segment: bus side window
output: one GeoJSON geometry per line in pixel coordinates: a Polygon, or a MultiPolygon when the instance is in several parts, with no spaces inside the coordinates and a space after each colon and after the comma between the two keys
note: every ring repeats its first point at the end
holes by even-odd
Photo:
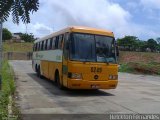
{"type": "Polygon", "coordinates": [[[48,46],[47,48],[48,44],[48,40],[46,40],[45,45],[45,50],[47,50],[48,46]]]}
{"type": "Polygon", "coordinates": [[[35,50],[35,43],[33,46],[33,53],[35,50]]]}
{"type": "Polygon", "coordinates": [[[63,35],[60,35],[59,38],[58,49],[62,49],[63,45],[63,35]]]}
{"type": "Polygon", "coordinates": [[[57,36],[55,42],[55,49],[58,49],[59,37],[60,36],[57,36]]]}
{"type": "Polygon", "coordinates": [[[37,42],[35,45],[35,51],[37,51],[37,42]]]}
{"type": "Polygon", "coordinates": [[[70,33],[65,33],[64,40],[64,46],[63,50],[64,48],[63,54],[64,52],[64,58],[67,59],[68,59],[68,55],[69,45],[69,39],[70,33]]]}
{"type": "Polygon", "coordinates": [[[39,48],[39,43],[37,43],[37,52],[39,48]]]}
{"type": "Polygon", "coordinates": [[[40,52],[41,50],[42,42],[40,42],[39,49],[40,52]]]}
{"type": "Polygon", "coordinates": [[[39,42],[39,52],[41,49],[41,42],[39,42]]]}
{"type": "Polygon", "coordinates": [[[56,38],[55,36],[52,40],[52,48],[54,51],[55,47],[55,44],[56,38]]]}
{"type": "Polygon", "coordinates": [[[70,34],[68,33],[66,33],[65,36],[65,41],[64,46],[65,44],[65,49],[68,50],[69,48],[69,38],[70,34]]]}
{"type": "Polygon", "coordinates": [[[42,41],[41,49],[43,52],[44,45],[44,41],[42,41]]]}
{"type": "Polygon", "coordinates": [[[44,41],[43,50],[45,50],[46,45],[46,41],[44,41]]]}
{"type": "Polygon", "coordinates": [[[63,47],[63,41],[64,35],[60,35],[59,40],[58,49],[62,49],[63,47]]]}
{"type": "Polygon", "coordinates": [[[41,50],[40,49],[40,42],[38,43],[38,47],[37,51],[41,50]]]}
{"type": "Polygon", "coordinates": [[[53,49],[52,48],[52,45],[53,39],[51,37],[49,44],[49,50],[53,49]]]}

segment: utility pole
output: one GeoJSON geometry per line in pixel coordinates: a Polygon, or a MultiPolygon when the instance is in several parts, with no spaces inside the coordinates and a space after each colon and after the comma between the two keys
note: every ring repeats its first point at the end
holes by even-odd
{"type": "Polygon", "coordinates": [[[2,88],[2,53],[3,55],[2,51],[3,53],[2,46],[2,34],[3,28],[2,23],[2,19],[0,17],[0,91],[2,88]]]}

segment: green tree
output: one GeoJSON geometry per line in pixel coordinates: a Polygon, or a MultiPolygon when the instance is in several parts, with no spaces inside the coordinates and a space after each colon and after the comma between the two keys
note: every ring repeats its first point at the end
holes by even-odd
{"type": "Polygon", "coordinates": [[[21,36],[20,36],[22,40],[24,40],[26,42],[33,42],[35,39],[33,34],[32,33],[30,34],[25,34],[27,33],[23,34],[23,32],[21,36]]]}
{"type": "Polygon", "coordinates": [[[137,46],[137,41],[139,41],[137,37],[133,36],[125,36],[124,38],[118,39],[117,40],[119,46],[124,46],[122,47],[126,50],[135,50],[137,46]]]}
{"type": "Polygon", "coordinates": [[[152,52],[156,51],[157,45],[158,45],[156,41],[155,40],[151,38],[151,40],[150,38],[147,42],[147,47],[151,49],[152,52]]]}
{"type": "Polygon", "coordinates": [[[38,10],[39,4],[39,0],[0,0],[0,17],[2,20],[2,22],[7,21],[8,16],[9,18],[10,13],[12,13],[13,22],[17,24],[19,24],[19,22],[20,18],[23,22],[24,23],[30,23],[30,13],[36,12],[38,10]]]}
{"type": "Polygon", "coordinates": [[[148,46],[147,45],[147,41],[145,41],[139,40],[137,46],[139,49],[139,51],[144,52],[145,52],[148,46]]]}
{"type": "Polygon", "coordinates": [[[2,37],[2,38],[5,42],[5,40],[10,40],[12,38],[12,34],[11,33],[7,28],[3,28],[2,37]]]}

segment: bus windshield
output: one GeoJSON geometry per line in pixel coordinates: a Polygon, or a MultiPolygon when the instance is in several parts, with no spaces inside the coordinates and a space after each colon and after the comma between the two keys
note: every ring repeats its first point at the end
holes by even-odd
{"type": "Polygon", "coordinates": [[[71,39],[70,55],[70,59],[73,60],[77,61],[90,62],[103,62],[112,63],[116,63],[115,46],[114,42],[114,38],[112,37],[97,35],[89,34],[77,33],[73,33],[71,39]]]}

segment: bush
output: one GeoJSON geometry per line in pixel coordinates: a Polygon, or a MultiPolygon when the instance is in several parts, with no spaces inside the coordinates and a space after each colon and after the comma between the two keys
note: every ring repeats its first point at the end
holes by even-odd
{"type": "Polygon", "coordinates": [[[130,67],[128,63],[126,64],[121,64],[119,68],[119,72],[130,72],[128,73],[134,72],[134,69],[131,67],[130,67]]]}
{"type": "Polygon", "coordinates": [[[12,96],[15,90],[14,80],[13,73],[13,72],[7,61],[5,61],[4,63],[3,61],[2,74],[2,90],[0,92],[0,114],[2,118],[0,118],[1,119],[9,118],[8,117],[8,111],[9,97],[11,94],[12,96]]]}
{"type": "Polygon", "coordinates": [[[144,62],[129,62],[125,64],[123,64],[121,65],[119,71],[122,72],[132,72],[136,73],[139,72],[137,73],[150,74],[155,74],[160,75],[160,63],[154,62],[142,63],[144,62]]]}

